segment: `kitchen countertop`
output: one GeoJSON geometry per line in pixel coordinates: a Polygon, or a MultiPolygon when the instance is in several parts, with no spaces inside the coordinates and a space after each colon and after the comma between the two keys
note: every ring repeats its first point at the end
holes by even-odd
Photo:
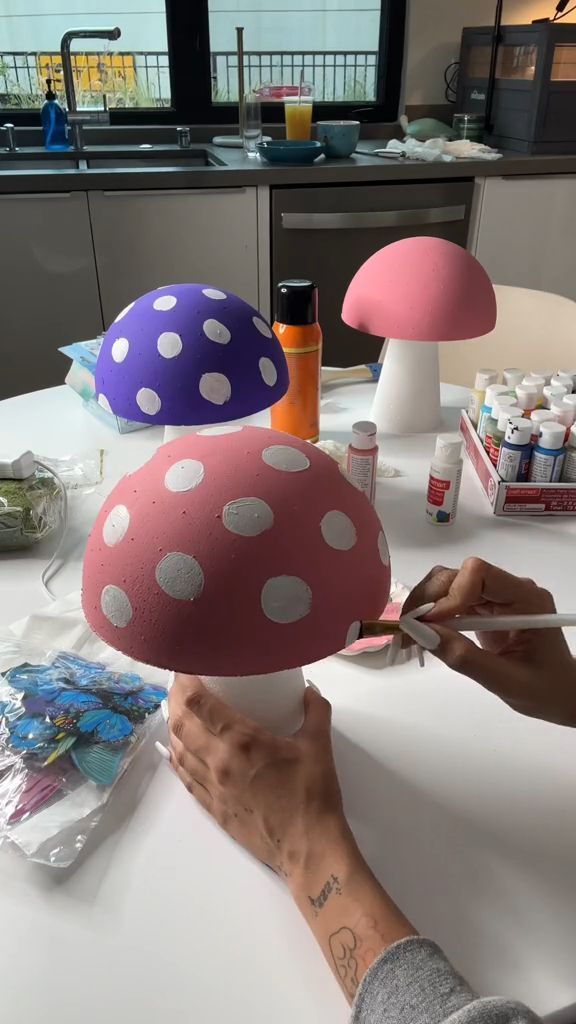
{"type": "MultiPolygon", "coordinates": [[[[410,160],[396,161],[358,154],[344,160],[326,160],[323,156],[312,166],[273,166],[245,155],[243,151],[202,144],[185,151],[172,146],[154,146],[154,152],[144,153],[137,146],[123,147],[122,155],[144,160],[148,157],[157,161],[163,152],[176,165],[163,167],[73,168],[49,168],[46,163],[77,159],[71,152],[46,154],[44,150],[23,149],[16,155],[0,154],[0,193],[62,192],[109,189],[234,188],[262,185],[270,186],[356,183],[378,183],[390,181],[415,181],[499,176],[576,174],[576,155],[531,155],[505,151],[502,159],[497,161],[463,160],[450,163],[426,163],[410,160]],[[223,166],[177,167],[177,161],[193,156],[199,148],[225,162],[223,166]],[[43,166],[36,169],[11,169],[11,163],[42,159],[43,166]]],[[[112,159],[120,153],[117,147],[113,151],[98,147],[84,150],[78,157],[82,159],[112,159]]],[[[385,146],[386,142],[371,139],[360,142],[362,150],[372,150],[385,146]]]]}

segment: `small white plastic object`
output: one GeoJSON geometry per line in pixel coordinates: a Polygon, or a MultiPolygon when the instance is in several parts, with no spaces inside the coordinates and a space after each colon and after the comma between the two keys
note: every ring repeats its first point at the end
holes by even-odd
{"type": "Polygon", "coordinates": [[[562,397],[562,404],[570,406],[575,412],[575,420],[576,418],[576,394],[569,394],[562,397]]]}
{"type": "Polygon", "coordinates": [[[524,377],[522,384],[531,386],[536,388],[539,402],[543,396],[543,390],[547,383],[545,376],[540,376],[533,374],[529,374],[524,377]]]}
{"type": "Polygon", "coordinates": [[[508,385],[501,385],[495,384],[487,387],[484,403],[482,407],[478,425],[478,435],[484,443],[486,435],[486,425],[492,414],[493,406],[494,401],[498,395],[506,395],[510,397],[508,385]]]}
{"type": "Polygon", "coordinates": [[[554,401],[550,410],[555,421],[564,425],[567,429],[571,428],[576,417],[576,410],[570,403],[566,403],[565,398],[564,398],[559,401],[554,401]]]}
{"type": "Polygon", "coordinates": [[[463,468],[462,451],[463,440],[459,434],[441,434],[437,437],[435,453],[431,463],[427,494],[426,517],[429,522],[438,525],[449,525],[454,522],[456,516],[463,468]]]}
{"type": "Polygon", "coordinates": [[[531,440],[533,444],[537,443],[540,433],[540,429],[543,422],[554,420],[554,416],[551,410],[546,408],[547,409],[536,409],[531,414],[530,420],[532,424],[532,429],[531,440]]]}
{"type": "Polygon", "coordinates": [[[574,383],[571,375],[561,371],[552,377],[550,383],[552,386],[559,385],[566,387],[567,393],[571,393],[574,387],[574,383]]]}
{"type": "Polygon", "coordinates": [[[547,483],[554,483],[559,481],[562,473],[565,456],[564,442],[566,430],[564,425],[553,421],[542,423],[538,443],[533,452],[529,475],[530,482],[547,483]]]}
{"type": "Polygon", "coordinates": [[[576,369],[568,369],[564,368],[558,371],[561,374],[571,377],[573,382],[573,388],[576,388],[576,369]]]}
{"type": "Polygon", "coordinates": [[[552,377],[554,375],[555,371],[551,369],[535,369],[531,371],[530,376],[540,377],[544,378],[545,385],[549,385],[552,377]]]}
{"type": "Polygon", "coordinates": [[[576,483],[576,424],[570,431],[567,443],[566,455],[562,472],[561,481],[565,483],[576,483]]]}
{"type": "Polygon", "coordinates": [[[511,482],[527,480],[531,454],[530,441],[533,427],[531,421],[525,418],[511,419],[506,425],[504,439],[500,447],[497,466],[497,471],[502,479],[511,482]]]}
{"type": "Polygon", "coordinates": [[[306,684],[302,670],[297,668],[270,674],[248,676],[226,677],[202,677],[202,681],[206,688],[244,715],[274,734],[281,736],[291,735],[300,728],[303,720],[303,698],[306,684]]]}
{"type": "Polygon", "coordinates": [[[17,454],[13,453],[7,454],[0,454],[0,479],[25,479],[35,473],[36,465],[34,456],[30,449],[17,454]]]}
{"type": "Polygon", "coordinates": [[[525,375],[523,369],[511,367],[513,368],[505,368],[503,371],[503,380],[505,385],[509,388],[513,388],[522,383],[525,375]]]}
{"type": "Polygon", "coordinates": [[[544,386],[543,393],[543,401],[546,408],[550,409],[551,405],[554,400],[559,400],[569,393],[564,385],[551,385],[544,386]]]}
{"type": "Polygon", "coordinates": [[[518,405],[523,411],[529,415],[536,407],[538,399],[538,389],[533,383],[527,384],[524,383],[516,387],[516,394],[518,405]]]}
{"type": "Polygon", "coordinates": [[[471,392],[468,408],[468,415],[474,426],[478,426],[481,410],[485,399],[486,389],[491,385],[496,384],[498,377],[497,371],[492,369],[481,369],[477,371],[473,388],[471,392]]]}
{"type": "Polygon", "coordinates": [[[347,449],[347,456],[346,469],[353,482],[366,496],[374,504],[378,464],[377,425],[370,421],[359,421],[353,424],[352,432],[353,438],[347,449]]]}

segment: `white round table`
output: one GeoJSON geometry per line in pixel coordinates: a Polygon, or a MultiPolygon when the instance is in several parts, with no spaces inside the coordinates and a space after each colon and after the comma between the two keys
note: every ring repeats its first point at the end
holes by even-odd
{"type": "MultiPolygon", "coordinates": [[[[484,691],[430,660],[422,672],[415,661],[382,672],[378,655],[356,659],[333,657],[306,671],[334,705],[335,750],[349,818],[363,850],[379,878],[420,930],[436,939],[477,991],[521,998],[552,1024],[576,1022],[576,732],[520,718],[484,691]]],[[[149,748],[140,753],[76,866],[67,871],[32,865],[9,853],[0,856],[2,943],[2,1002],[7,1020],[23,1024],[46,1017],[62,1024],[101,1024],[105,1020],[158,1024],[165,1020],[250,1024],[343,1024],[349,1014],[342,995],[281,883],[218,830],[149,748]]],[[[458,521],[446,529],[429,526],[424,517],[427,476],[434,438],[418,436],[383,440],[381,454],[403,474],[379,483],[377,505],[389,539],[395,577],[412,585],[436,563],[456,565],[472,553],[534,578],[555,592],[560,610],[576,611],[574,579],[576,519],[496,519],[469,467],[465,466],[458,521]]],[[[162,438],[155,428],[120,437],[88,414],[74,394],[64,387],[0,402],[0,450],[32,448],[38,456],[64,455],[101,447],[107,449],[105,484],[79,506],[81,515],[71,522],[64,569],[53,579],[53,589],[62,596],[79,586],[81,552],[99,504],[121,474],[143,462],[162,438]]],[[[0,555],[0,629],[43,603],[39,574],[53,547],[49,540],[27,554],[0,555]]],[[[352,421],[368,414],[373,385],[352,384],[326,390],[322,413],[323,436],[348,442],[352,421]]],[[[455,429],[464,390],[444,388],[447,424],[455,429]]]]}

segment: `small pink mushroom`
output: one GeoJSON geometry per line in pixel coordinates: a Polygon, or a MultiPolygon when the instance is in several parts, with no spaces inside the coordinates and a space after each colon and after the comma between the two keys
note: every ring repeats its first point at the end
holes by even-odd
{"type": "Polygon", "coordinates": [[[140,661],[160,667],[212,677],[244,676],[277,672],[310,663],[346,647],[358,637],[360,620],[379,617],[390,592],[389,550],[378,516],[366,498],[345,478],[334,461],[312,445],[280,432],[254,427],[222,426],[208,428],[162,446],[147,464],[120,481],[103,506],[88,541],[83,574],[83,608],[90,626],[111,646],[140,661]]]}
{"type": "Polygon", "coordinates": [[[397,241],[376,252],[361,266],[350,284],[344,300],[342,318],[350,326],[370,334],[389,339],[371,415],[381,433],[415,433],[435,430],[441,423],[438,348],[436,343],[476,338],[490,332],[496,324],[496,301],[493,287],[483,267],[467,250],[445,239],[434,237],[413,237],[397,241]]]}

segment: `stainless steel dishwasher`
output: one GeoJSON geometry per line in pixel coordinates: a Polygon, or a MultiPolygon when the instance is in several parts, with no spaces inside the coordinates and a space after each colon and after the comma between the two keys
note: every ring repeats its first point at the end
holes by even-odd
{"type": "Polygon", "coordinates": [[[319,287],[319,317],[324,335],[324,365],[346,366],[377,360],[382,346],[382,341],[348,328],[341,320],[341,307],[348,284],[361,264],[378,249],[399,239],[416,235],[435,235],[466,246],[473,189],[473,181],[436,181],[410,184],[353,185],[306,188],[275,188],[272,195],[272,307],[274,311],[275,285],[284,278],[312,278],[319,287]]]}

